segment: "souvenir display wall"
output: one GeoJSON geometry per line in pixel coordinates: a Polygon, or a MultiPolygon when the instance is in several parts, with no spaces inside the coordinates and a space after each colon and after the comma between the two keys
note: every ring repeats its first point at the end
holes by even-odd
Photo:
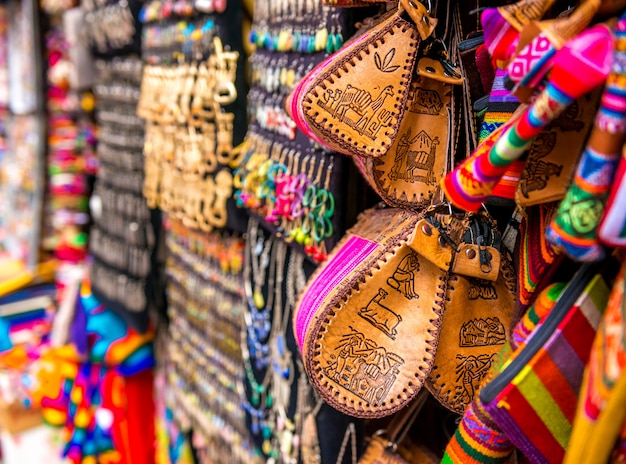
{"type": "MultiPolygon", "coordinates": [[[[0,299],[0,369],[0,394],[17,391],[18,403],[40,407],[45,422],[63,429],[63,456],[72,462],[195,463],[535,463],[624,462],[626,446],[623,298],[626,216],[622,207],[626,138],[626,0],[587,0],[571,3],[550,0],[488,1],[256,0],[252,2],[211,0],[87,1],[79,8],[49,0],[41,6],[64,20],[47,24],[50,182],[54,195],[42,221],[61,236],[57,257],[90,266],[85,278],[69,280],[56,309],[50,284],[28,290],[31,301],[43,295],[48,308],[11,313],[17,294],[0,299]],[[84,174],[94,172],[98,158],[93,195],[84,174]],[[72,34],[82,23],[82,41],[72,34]]],[[[5,252],[32,256],[32,250],[2,228],[5,252]]],[[[22,136],[6,124],[6,140],[22,136]]],[[[2,157],[18,152],[7,142],[2,157]]]]}
{"type": "Polygon", "coordinates": [[[241,142],[245,129],[244,114],[245,89],[241,31],[242,11],[239,2],[196,4],[189,2],[153,2],[144,3],[139,15],[143,25],[141,48],[144,65],[136,114],[145,120],[145,176],[143,192],[149,206],[163,211],[167,308],[168,324],[159,332],[159,382],[157,430],[162,452],[158,455],[167,462],[186,462],[192,451],[200,462],[219,462],[226,456],[234,462],[258,462],[259,454],[249,434],[242,402],[244,364],[240,347],[245,302],[242,281],[243,237],[246,216],[236,208],[232,199],[235,147],[241,142]]]}
{"type": "MultiPolygon", "coordinates": [[[[164,365],[167,381],[163,389],[167,398],[165,405],[171,410],[176,426],[192,434],[192,443],[202,462],[219,462],[226,454],[232,462],[258,462],[258,457],[246,427],[245,414],[242,405],[242,373],[245,360],[242,359],[241,336],[244,326],[245,299],[243,294],[242,265],[244,243],[241,237],[215,231],[208,234],[189,230],[180,222],[171,219],[167,225],[166,241],[168,256],[166,264],[169,325],[165,342],[164,365]]],[[[176,436],[171,435],[170,439],[174,444],[176,436]]]]}
{"type": "Polygon", "coordinates": [[[114,59],[99,59],[96,63],[97,80],[94,86],[94,93],[96,98],[95,117],[99,131],[97,151],[99,166],[91,201],[93,225],[90,231],[89,249],[93,260],[90,266],[92,288],[95,295],[120,314],[139,331],[144,332],[148,326],[147,280],[151,269],[152,257],[156,242],[156,235],[151,218],[151,211],[142,195],[144,126],[143,121],[135,115],[139,93],[142,65],[139,56],[119,56],[114,59]]]}
{"type": "Polygon", "coordinates": [[[137,114],[146,120],[145,171],[144,193],[149,205],[184,221],[186,226],[207,231],[225,228],[242,232],[245,227],[245,217],[234,207],[232,162],[236,154],[234,148],[240,143],[245,132],[245,93],[241,30],[242,12],[239,2],[229,2],[227,8],[209,3],[201,8],[195,8],[188,2],[166,2],[154,1],[144,5],[139,18],[144,22],[142,37],[142,53],[145,63],[137,114]]]}

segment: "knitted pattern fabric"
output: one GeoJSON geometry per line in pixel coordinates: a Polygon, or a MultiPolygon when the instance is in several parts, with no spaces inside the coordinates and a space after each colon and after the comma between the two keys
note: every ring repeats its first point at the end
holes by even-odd
{"type": "Polygon", "coordinates": [[[467,408],[459,425],[452,439],[447,446],[441,464],[459,463],[468,464],[493,464],[504,463],[508,461],[514,448],[511,442],[502,434],[482,408],[480,401],[473,401],[467,408]]]}
{"type": "Polygon", "coordinates": [[[598,236],[601,243],[611,247],[626,247],[626,208],[622,205],[626,204],[626,153],[623,153],[618,165],[612,188],[610,192],[605,211],[598,229],[598,236]]]}
{"type": "Polygon", "coordinates": [[[554,0],[519,0],[515,3],[495,8],[486,8],[481,15],[481,24],[485,32],[485,42],[494,60],[500,67],[504,67],[506,63],[514,53],[521,29],[532,21],[539,20],[554,2],[554,0]]]}
{"type": "Polygon", "coordinates": [[[540,322],[550,311],[554,306],[559,297],[563,291],[566,285],[565,283],[554,283],[546,287],[545,291],[540,293],[534,303],[516,325],[511,334],[511,345],[513,349],[518,349],[523,345],[533,330],[538,326],[540,322]]]}
{"type": "MultiPolygon", "coordinates": [[[[506,71],[500,69],[496,69],[493,78],[487,107],[487,111],[481,124],[479,135],[479,143],[483,142],[494,131],[509,120],[519,105],[519,101],[505,86],[506,71]]],[[[515,195],[515,189],[524,167],[524,162],[520,161],[516,161],[511,164],[493,190],[491,196],[494,197],[513,200],[515,195]]],[[[497,200],[491,198],[490,203],[497,200]]],[[[484,72],[481,69],[481,77],[484,72]]],[[[477,62],[479,56],[477,51],[477,62]]]]}
{"type": "MultiPolygon", "coordinates": [[[[616,391],[616,383],[624,376],[626,364],[626,307],[624,303],[624,293],[626,269],[623,265],[611,291],[605,313],[592,346],[584,381],[581,391],[572,434],[566,457],[565,463],[606,462],[613,444],[623,428],[623,421],[616,417],[610,417],[604,422],[611,426],[603,429],[599,424],[601,417],[607,413],[606,408],[616,391]],[[594,446],[593,450],[590,445],[604,443],[604,446],[594,446]]],[[[616,454],[623,450],[623,441],[618,440],[616,454]]]]}
{"type": "Polygon", "coordinates": [[[582,261],[601,260],[605,254],[597,236],[597,229],[605,209],[605,205],[626,136],[626,41],[626,20],[622,18],[617,24],[614,33],[616,40],[611,73],[608,78],[601,100],[601,104],[595,119],[595,125],[588,144],[579,163],[573,182],[552,221],[547,231],[548,241],[575,260],[582,261]]]}
{"type": "MultiPolygon", "coordinates": [[[[596,275],[567,312],[549,338],[515,374],[514,378],[503,386],[492,401],[484,405],[485,410],[490,414],[493,420],[512,442],[532,463],[562,463],[568,444],[584,369],[593,340],[609,295],[609,289],[601,276],[596,275]]],[[[532,333],[528,339],[533,340],[536,333],[546,326],[545,322],[532,333]]],[[[531,347],[527,343],[525,349],[517,351],[514,360],[531,347]]]]}
{"type": "Polygon", "coordinates": [[[532,303],[537,291],[542,291],[542,283],[549,282],[551,275],[550,269],[560,260],[557,252],[546,240],[545,232],[549,221],[555,209],[555,203],[550,203],[527,208],[520,226],[519,264],[518,271],[518,310],[521,314],[532,303]]]}
{"type": "MultiPolygon", "coordinates": [[[[507,462],[515,448],[510,440],[503,434],[484,409],[477,394],[472,403],[468,406],[456,431],[446,448],[442,463],[475,464],[494,464],[507,462]]],[[[522,348],[526,342],[526,335],[530,333],[540,321],[554,306],[565,286],[564,284],[554,284],[541,293],[536,302],[514,328],[509,345],[508,341],[495,358],[490,370],[483,380],[482,385],[486,384],[496,377],[506,364],[511,356],[513,350],[522,348]]]]}

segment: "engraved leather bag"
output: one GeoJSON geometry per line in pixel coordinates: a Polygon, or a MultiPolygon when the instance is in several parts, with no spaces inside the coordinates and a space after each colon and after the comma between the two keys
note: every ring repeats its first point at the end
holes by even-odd
{"type": "MultiPolygon", "coordinates": [[[[442,235],[458,245],[441,249],[447,254],[440,257],[442,264],[448,261],[453,263],[454,273],[449,276],[445,291],[445,312],[439,334],[433,367],[426,382],[426,387],[441,404],[454,412],[461,413],[472,400],[501,347],[507,340],[514,319],[516,279],[510,256],[502,245],[494,223],[486,214],[479,214],[463,220],[461,226],[456,218],[451,221],[448,216],[442,216],[442,225],[432,228],[432,235],[427,237],[429,241],[440,240],[442,235]],[[456,253],[450,251],[456,246],[456,253]]],[[[427,242],[423,243],[415,242],[414,246],[420,249],[429,246],[427,242]]]]}
{"type": "Polygon", "coordinates": [[[383,15],[375,25],[349,42],[339,51],[313,70],[303,81],[290,100],[291,112],[297,125],[306,133],[312,133],[313,137],[329,148],[343,154],[370,157],[382,156],[390,148],[397,135],[404,114],[414,67],[420,42],[431,36],[437,21],[429,16],[425,6],[418,2],[402,0],[397,11],[383,15]]]}
{"type": "Polygon", "coordinates": [[[427,204],[432,198],[437,188],[438,182],[449,170],[456,140],[455,101],[455,86],[462,84],[462,78],[449,75],[441,62],[423,55],[418,60],[414,76],[409,86],[404,115],[399,125],[397,134],[386,153],[378,157],[365,157],[354,155],[354,160],[360,171],[371,186],[388,205],[396,207],[413,207],[427,204]]]}
{"type": "MultiPolygon", "coordinates": [[[[329,257],[312,275],[298,301],[294,315],[294,331],[311,384],[325,401],[338,410],[355,417],[371,418],[387,416],[401,409],[419,393],[437,361],[439,378],[431,380],[438,399],[449,400],[440,389],[440,379],[453,379],[445,385],[454,385],[457,352],[442,352],[453,360],[438,358],[436,353],[445,319],[444,314],[450,306],[464,308],[469,294],[449,288],[452,281],[470,278],[494,282],[498,280],[502,257],[497,247],[497,240],[488,234],[472,232],[472,224],[485,222],[481,215],[452,214],[445,204],[418,214],[409,210],[392,208],[375,208],[362,213],[357,223],[334,248],[329,257]]],[[[513,308],[513,299],[511,295],[509,308],[492,307],[489,313],[492,317],[498,314],[502,325],[506,326],[513,308]]],[[[450,337],[458,339],[459,326],[447,323],[455,333],[450,337]]],[[[468,314],[486,319],[485,313],[477,309],[468,314]]],[[[472,355],[479,356],[482,352],[480,346],[472,355]]],[[[461,326],[467,321],[458,318],[461,326]]]]}

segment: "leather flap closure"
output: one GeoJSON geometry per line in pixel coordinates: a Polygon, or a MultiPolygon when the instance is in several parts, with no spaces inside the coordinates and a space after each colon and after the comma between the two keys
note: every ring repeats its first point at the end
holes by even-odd
{"type": "Polygon", "coordinates": [[[409,246],[421,256],[430,261],[443,271],[448,271],[469,277],[492,281],[496,281],[499,273],[500,265],[500,252],[496,248],[480,244],[461,244],[458,249],[443,236],[440,231],[425,219],[421,219],[416,226],[413,236],[409,241],[409,246]]]}
{"type": "Polygon", "coordinates": [[[451,74],[451,72],[447,71],[443,64],[438,60],[427,57],[423,57],[418,59],[417,68],[417,73],[419,76],[426,77],[449,84],[456,85],[460,85],[463,83],[463,79],[458,68],[451,68],[458,73],[458,77],[451,74]]]}
{"type": "Polygon", "coordinates": [[[430,261],[443,271],[447,271],[450,267],[453,257],[453,251],[452,247],[444,238],[436,227],[435,227],[425,219],[421,219],[417,224],[415,230],[412,240],[409,241],[409,246],[421,256],[430,261]]]}
{"type": "Polygon", "coordinates": [[[452,272],[466,276],[492,281],[496,281],[499,273],[500,265],[500,253],[496,248],[489,246],[481,246],[474,244],[461,244],[459,250],[454,259],[452,266],[452,272]]]}
{"type": "Polygon", "coordinates": [[[437,19],[429,16],[429,13],[424,4],[422,4],[420,0],[400,0],[400,6],[405,10],[416,26],[422,40],[424,40],[432,35],[437,24],[437,19]]]}

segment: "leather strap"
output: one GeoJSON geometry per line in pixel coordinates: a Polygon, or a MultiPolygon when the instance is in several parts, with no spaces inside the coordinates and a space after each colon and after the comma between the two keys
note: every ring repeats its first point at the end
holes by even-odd
{"type": "Polygon", "coordinates": [[[407,409],[395,415],[385,430],[390,441],[395,444],[401,443],[417,418],[423,407],[429,395],[428,390],[422,390],[413,402],[409,405],[407,409]]]}

